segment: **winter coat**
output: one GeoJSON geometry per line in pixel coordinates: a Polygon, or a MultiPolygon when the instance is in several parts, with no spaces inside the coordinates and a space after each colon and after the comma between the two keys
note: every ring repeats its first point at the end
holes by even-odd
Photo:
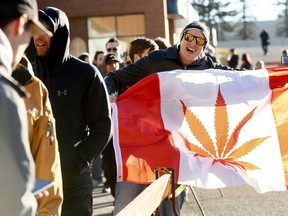
{"type": "Polygon", "coordinates": [[[232,70],[232,68],[212,62],[212,60],[206,56],[198,58],[193,64],[186,66],[181,62],[178,56],[178,50],[180,45],[174,45],[167,49],[154,51],[143,57],[133,64],[131,64],[126,67],[114,72],[107,74],[105,78],[105,82],[109,93],[110,94],[118,93],[118,91],[128,86],[131,86],[145,77],[149,75],[154,73],[173,70],[177,69],[192,70],[202,70],[206,69],[213,68],[228,70],[232,70]]]}
{"type": "Polygon", "coordinates": [[[22,62],[24,64],[19,64],[18,68],[14,71],[12,75],[17,81],[23,85],[30,96],[25,98],[24,101],[26,106],[28,123],[30,148],[36,167],[36,178],[54,182],[54,186],[48,189],[49,195],[37,200],[38,202],[38,208],[37,212],[39,216],[51,215],[56,216],[60,216],[62,207],[63,197],[63,191],[60,158],[58,148],[58,143],[56,135],[55,120],[53,114],[52,109],[48,95],[48,91],[47,89],[40,79],[34,76],[33,72],[28,70],[28,62],[23,57],[22,62]]]}
{"type": "Polygon", "coordinates": [[[37,203],[32,191],[35,181],[35,168],[34,163],[29,146],[27,120],[23,98],[25,94],[22,87],[17,84],[11,76],[12,70],[11,66],[13,58],[12,48],[7,38],[0,28],[0,120],[0,172],[1,170],[0,181],[1,198],[0,207],[0,215],[14,215],[21,216],[36,215],[37,203]]]}
{"type": "Polygon", "coordinates": [[[39,11],[39,19],[49,20],[54,34],[52,38],[49,53],[47,57],[47,62],[42,61],[36,54],[33,41],[31,41],[30,47],[27,51],[27,55],[33,67],[35,75],[43,81],[48,90],[54,116],[56,120],[56,129],[59,146],[63,183],[64,199],[67,197],[80,196],[92,193],[93,187],[89,165],[94,158],[101,154],[109,140],[111,135],[111,117],[110,106],[107,91],[102,77],[99,71],[94,65],[84,62],[69,54],[70,34],[68,18],[64,12],[52,7],[48,7],[39,11]]]}

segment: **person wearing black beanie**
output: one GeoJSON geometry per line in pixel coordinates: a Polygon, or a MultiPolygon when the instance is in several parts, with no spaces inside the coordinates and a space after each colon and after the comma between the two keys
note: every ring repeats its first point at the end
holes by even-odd
{"type": "MultiPolygon", "coordinates": [[[[129,87],[148,76],[155,73],[173,70],[187,70],[187,73],[193,73],[193,70],[203,70],[213,68],[228,70],[233,70],[233,68],[213,62],[212,59],[205,55],[205,48],[209,45],[210,37],[209,29],[203,22],[195,21],[190,23],[182,30],[179,43],[165,49],[157,50],[151,52],[140,59],[136,62],[118,70],[107,74],[104,80],[110,96],[110,102],[116,102],[116,95],[125,87],[129,87]]],[[[117,179],[115,194],[115,206],[113,214],[116,215],[140,193],[148,186],[148,184],[144,184],[121,181],[121,179],[117,179]]],[[[163,216],[174,215],[171,202],[164,200],[160,207],[160,215],[163,216]]],[[[185,189],[176,199],[175,205],[178,215],[180,215],[180,211],[184,201],[185,193],[185,189]]],[[[117,177],[117,178],[121,177],[121,172],[117,177]]],[[[145,175],[145,173],[141,173],[141,175],[145,175]]]]}

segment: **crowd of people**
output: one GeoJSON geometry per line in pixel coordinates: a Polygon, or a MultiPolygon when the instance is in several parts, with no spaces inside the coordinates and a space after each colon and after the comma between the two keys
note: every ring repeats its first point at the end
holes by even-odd
{"type": "MultiPolygon", "coordinates": [[[[1,171],[6,174],[1,176],[1,189],[6,201],[0,203],[0,215],[34,215],[91,216],[93,212],[93,202],[92,193],[94,188],[103,183],[103,193],[111,193],[115,199],[114,216],[118,213],[149,185],[116,181],[117,172],[113,146],[111,111],[110,103],[116,101],[118,96],[140,80],[153,73],[177,69],[202,70],[211,68],[226,70],[238,70],[265,68],[265,64],[261,59],[253,65],[249,53],[244,53],[240,59],[236,49],[232,48],[225,63],[221,64],[216,54],[216,50],[210,43],[210,30],[204,23],[197,21],[189,23],[182,31],[178,42],[172,46],[165,38],[160,37],[154,38],[138,37],[130,41],[128,49],[123,51],[117,38],[111,37],[105,45],[105,50],[96,50],[93,58],[88,52],[84,52],[75,57],[69,53],[70,39],[69,19],[64,11],[54,7],[48,7],[38,10],[36,0],[13,0],[1,2],[0,41],[0,100],[1,130],[0,139],[1,171]],[[31,192],[36,178],[54,182],[53,186],[46,191],[36,195],[31,192]]],[[[172,201],[163,201],[160,207],[160,215],[173,215],[172,201]]],[[[179,215],[186,195],[184,190],[177,198],[175,204],[179,215]]],[[[264,55],[268,53],[267,42],[263,44],[264,55]]]]}

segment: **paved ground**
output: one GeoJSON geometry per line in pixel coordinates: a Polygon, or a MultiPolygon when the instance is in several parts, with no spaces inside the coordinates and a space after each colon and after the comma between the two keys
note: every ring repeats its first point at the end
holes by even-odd
{"type": "Polygon", "coordinates": [[[112,215],[112,212],[114,208],[113,201],[114,203],[114,199],[113,196],[109,193],[102,193],[102,190],[103,184],[101,184],[96,188],[94,189],[93,196],[93,207],[94,211],[93,212],[93,216],[108,216],[112,215]]]}
{"type": "MultiPolygon", "coordinates": [[[[206,190],[195,188],[194,189],[206,216],[278,216],[284,216],[288,215],[288,191],[284,192],[271,192],[263,194],[259,194],[252,188],[248,186],[238,186],[236,187],[224,188],[220,190],[206,190]],[[222,192],[223,196],[219,193],[222,192]]],[[[94,204],[93,203],[94,211],[93,216],[111,216],[113,209],[113,197],[107,193],[102,193],[102,184],[94,190],[93,198],[94,204]]],[[[202,216],[202,214],[193,195],[189,188],[188,201],[185,202],[181,214],[183,216],[202,216]]]]}

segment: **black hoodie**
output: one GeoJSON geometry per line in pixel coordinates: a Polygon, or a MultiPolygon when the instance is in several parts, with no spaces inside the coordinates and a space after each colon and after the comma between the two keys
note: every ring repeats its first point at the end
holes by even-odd
{"type": "Polygon", "coordinates": [[[100,73],[94,65],[83,62],[69,54],[70,37],[69,22],[65,13],[57,8],[51,7],[47,7],[39,11],[39,17],[40,21],[48,23],[52,28],[54,34],[52,38],[46,65],[36,54],[33,39],[26,53],[33,66],[35,74],[38,77],[44,82],[48,89],[53,111],[56,121],[56,127],[60,153],[63,180],[64,196],[77,196],[89,193],[93,190],[88,164],[103,151],[111,136],[111,117],[109,100],[106,88],[100,73]]]}

